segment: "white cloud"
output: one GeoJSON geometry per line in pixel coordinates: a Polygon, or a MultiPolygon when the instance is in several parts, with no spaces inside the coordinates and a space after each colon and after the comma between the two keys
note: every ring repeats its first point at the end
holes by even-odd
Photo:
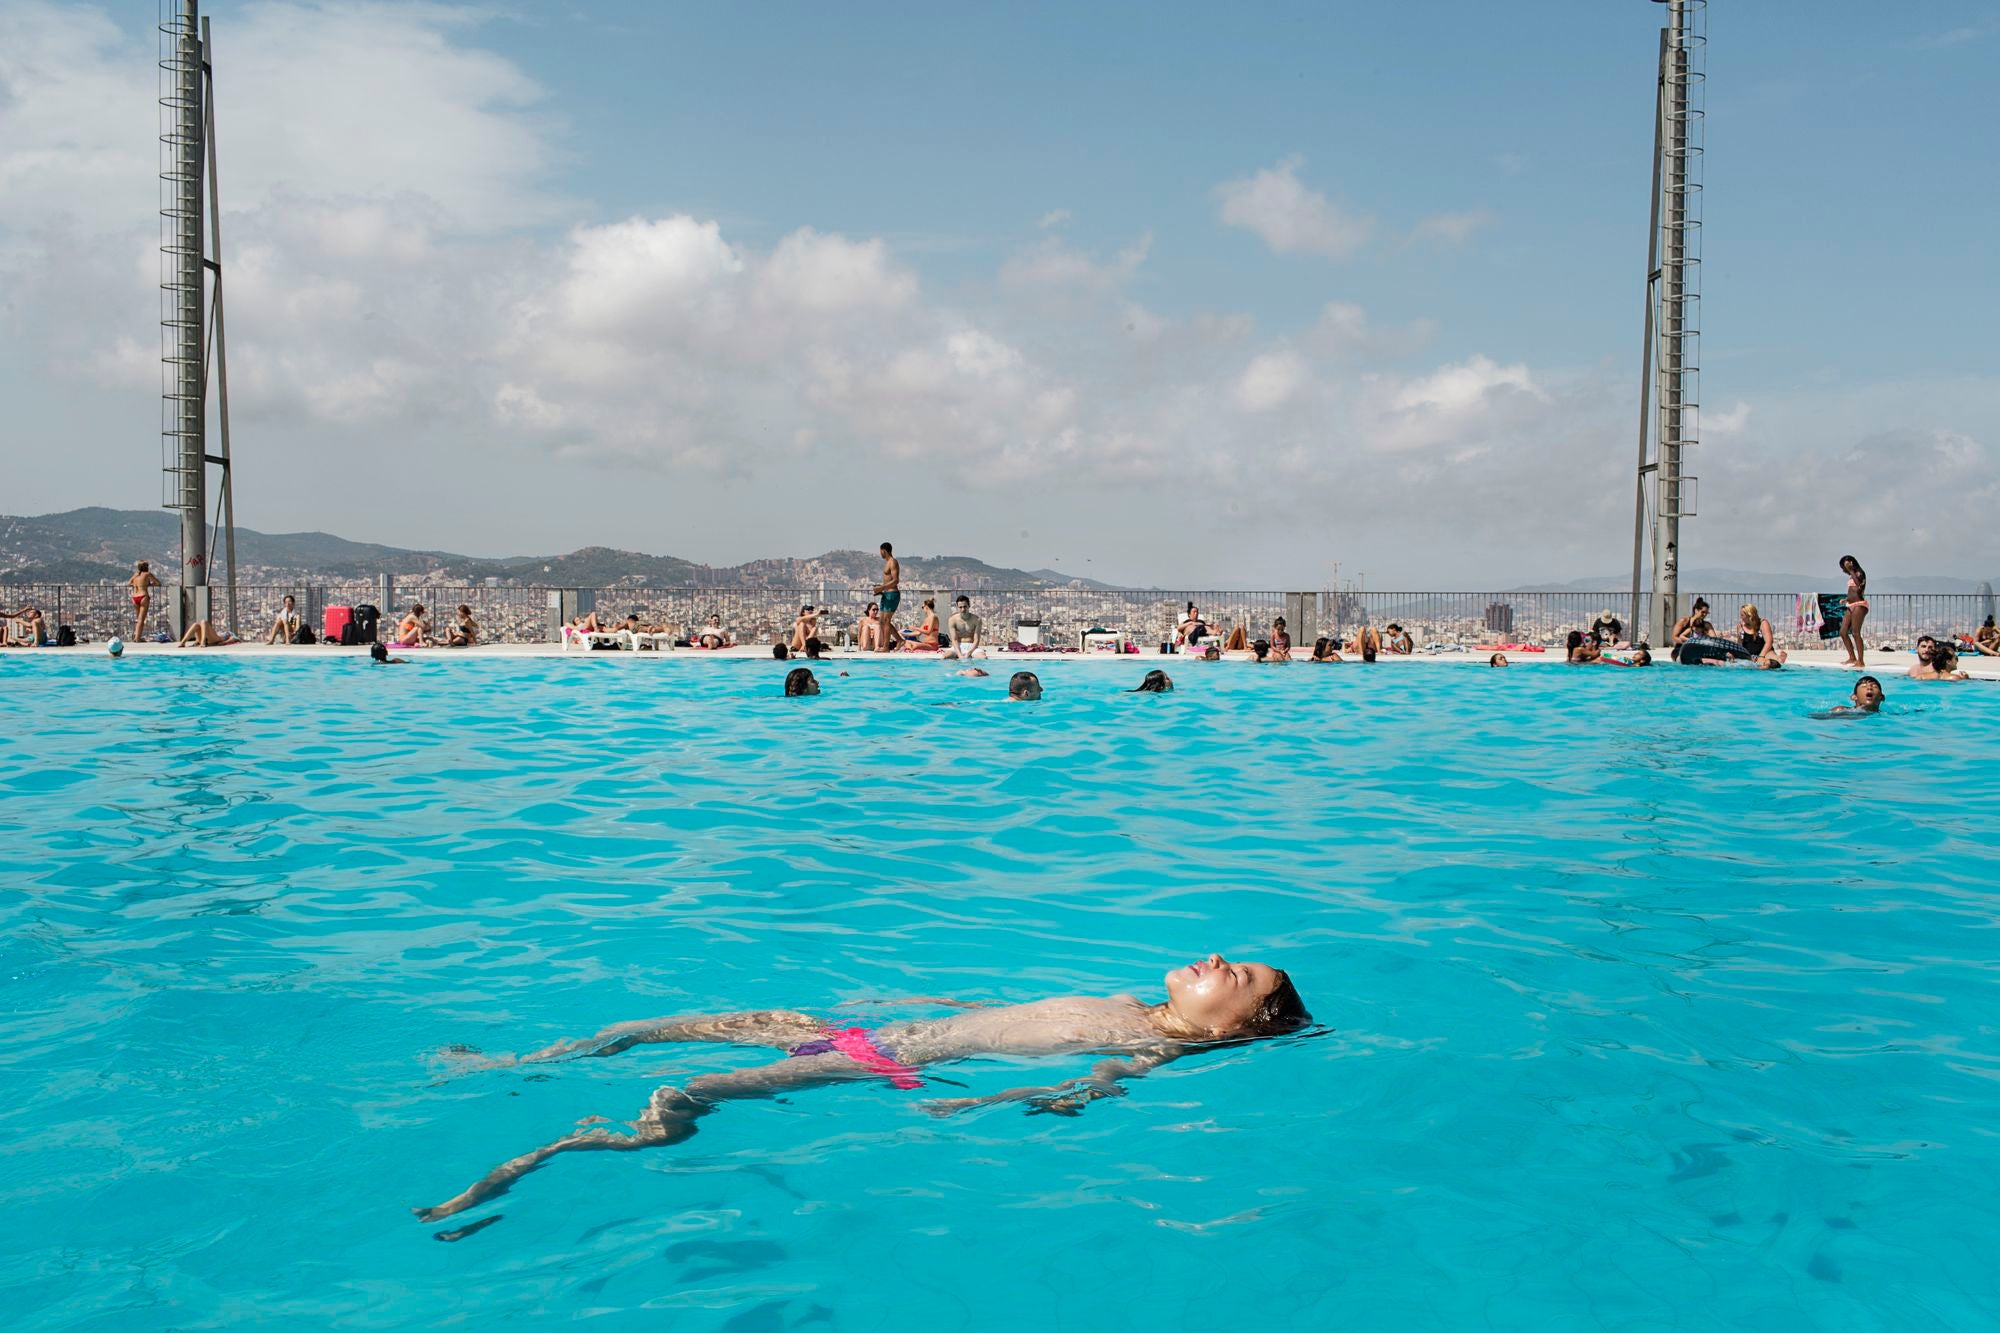
{"type": "Polygon", "coordinates": [[[1221,219],[1226,225],[1246,229],[1260,237],[1271,250],[1279,254],[1308,253],[1341,260],[1352,256],[1367,240],[1373,227],[1369,218],[1350,214],[1323,195],[1306,187],[1296,176],[1304,158],[1294,155],[1245,179],[1227,182],[1217,187],[1221,219]]]}
{"type": "Polygon", "coordinates": [[[1057,209],[1045,213],[1038,221],[1038,228],[1045,230],[1049,230],[1068,224],[1072,219],[1072,212],[1067,209],[1057,209]]]}
{"type": "Polygon", "coordinates": [[[1436,214],[1419,220],[1412,230],[1410,238],[1412,243],[1438,243],[1450,246],[1461,246],[1476,232],[1493,224],[1497,219],[1490,210],[1478,209],[1464,212],[1436,214]]]}
{"type": "Polygon", "coordinates": [[[1002,283],[1021,288],[1042,287],[1095,293],[1113,290],[1127,284],[1145,262],[1152,244],[1151,233],[1146,233],[1108,260],[1073,248],[1059,238],[1050,237],[1037,246],[1008,260],[999,274],[1002,283]]]}
{"type": "Polygon", "coordinates": [[[1298,392],[1306,377],[1306,365],[1296,354],[1286,351],[1263,353],[1251,360],[1235,383],[1234,398],[1238,406],[1249,413],[1266,413],[1283,406],[1298,392]]]}
{"type": "Polygon", "coordinates": [[[762,287],[777,306],[831,315],[868,307],[901,306],[918,296],[918,284],[915,275],[890,263],[887,247],[880,239],[855,242],[838,235],[821,235],[808,226],[784,238],[763,270],[762,287]]]}
{"type": "Polygon", "coordinates": [[[1729,410],[1704,414],[1699,423],[1701,436],[1710,439],[1720,439],[1740,435],[1747,427],[1752,411],[1751,404],[1739,401],[1729,410]]]}

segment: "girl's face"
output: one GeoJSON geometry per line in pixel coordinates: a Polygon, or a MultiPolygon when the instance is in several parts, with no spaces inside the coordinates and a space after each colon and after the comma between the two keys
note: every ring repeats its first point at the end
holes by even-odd
{"type": "Polygon", "coordinates": [[[1179,1017],[1195,1025],[1219,1033],[1235,1032],[1246,1026],[1259,1007],[1279,985],[1279,972],[1265,964],[1230,962],[1217,953],[1165,974],[1170,1006],[1179,1017]]]}

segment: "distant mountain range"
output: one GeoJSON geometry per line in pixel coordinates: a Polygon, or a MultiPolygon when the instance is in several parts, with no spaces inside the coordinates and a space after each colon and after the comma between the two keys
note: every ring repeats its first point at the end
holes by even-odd
{"type": "MultiPolygon", "coordinates": [[[[560,555],[483,558],[352,541],[322,532],[271,534],[237,528],[238,576],[247,582],[306,574],[330,580],[371,578],[383,574],[472,584],[492,579],[505,583],[586,588],[625,586],[749,588],[802,588],[870,582],[879,576],[880,558],[872,551],[831,551],[815,557],[763,559],[732,567],[714,567],[672,557],[591,546],[560,555]]],[[[164,575],[177,568],[178,518],[165,510],[125,511],[93,507],[40,516],[0,517],[0,579],[12,583],[122,583],[137,559],[150,559],[164,575]]],[[[1049,569],[1025,570],[996,567],[971,557],[904,555],[902,565],[911,584],[935,588],[1114,587],[1049,569]]],[[[1845,582],[1835,570],[1815,575],[1707,568],[1681,572],[1682,591],[1782,593],[1841,590],[1845,582]]],[[[1982,582],[1948,576],[1880,576],[1870,582],[1877,592],[1975,593],[1982,590],[1982,582]]],[[[1601,575],[1563,583],[1533,584],[1506,591],[1603,593],[1615,608],[1619,594],[1629,595],[1629,575],[1601,575]]]]}
{"type": "MultiPolygon", "coordinates": [[[[591,546],[560,555],[484,558],[358,542],[321,532],[270,534],[239,526],[235,532],[239,579],[306,574],[328,579],[356,579],[388,574],[470,584],[492,579],[505,583],[590,588],[617,586],[813,587],[822,583],[850,585],[878,579],[882,562],[873,551],[831,551],[815,557],[763,559],[732,567],[712,567],[678,558],[591,546]]],[[[0,516],[0,579],[15,583],[76,583],[123,582],[138,559],[150,560],[165,577],[178,567],[179,517],[165,510],[125,511],[94,507],[40,516],[0,516]]],[[[1030,571],[997,567],[969,557],[903,555],[902,566],[909,582],[930,587],[1111,586],[1046,569],[1030,571]]]]}

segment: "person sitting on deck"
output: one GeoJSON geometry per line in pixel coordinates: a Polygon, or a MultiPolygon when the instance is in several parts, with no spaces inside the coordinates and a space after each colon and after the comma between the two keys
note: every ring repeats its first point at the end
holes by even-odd
{"type": "Polygon", "coordinates": [[[480,628],[475,619],[470,605],[461,603],[457,606],[454,621],[447,629],[446,646],[460,648],[477,645],[480,634],[480,628]]]}
{"type": "Polygon", "coordinates": [[[425,608],[421,603],[413,603],[408,611],[399,622],[397,630],[391,641],[391,647],[414,647],[423,646],[430,641],[430,627],[425,608]]]}
{"type": "MultiPolygon", "coordinates": [[[[698,1075],[682,1087],[660,1086],[625,1133],[597,1126],[579,1129],[500,1164],[471,1186],[438,1205],[413,1209],[420,1223],[440,1222],[506,1193],[522,1178],[566,1151],[635,1151],[686,1142],[702,1120],[727,1102],[770,1099],[816,1087],[880,1078],[899,1090],[921,1090],[927,1067],[990,1055],[1012,1060],[1084,1055],[1100,1056],[1085,1077],[927,1102],[923,1109],[937,1118],[991,1106],[1018,1105],[1031,1114],[1078,1115],[1094,1100],[1125,1095],[1121,1083],[1201,1051],[1296,1033],[1312,1024],[1311,1016],[1287,973],[1260,963],[1233,962],[1216,953],[1164,975],[1165,1000],[1148,1002],[1129,995],[1050,998],[1023,1004],[990,1006],[958,1000],[911,1001],[959,1011],[943,1017],[888,1023],[872,1030],[790,1010],[765,1010],[706,1017],[642,1020],[611,1025],[590,1038],[560,1042],[524,1055],[486,1057],[468,1047],[449,1047],[444,1055],[466,1071],[611,1057],[644,1044],[697,1043],[759,1047],[783,1054],[759,1067],[698,1075]]],[[[498,1220],[498,1215],[436,1237],[454,1241],[498,1220]]]]}
{"type": "Polygon", "coordinates": [[[190,624],[178,643],[178,647],[213,647],[232,646],[242,643],[231,631],[218,629],[211,620],[196,620],[190,624]]]}
{"type": "Polygon", "coordinates": [[[1412,636],[1399,623],[1389,623],[1382,641],[1383,650],[1396,655],[1408,655],[1414,653],[1414,642],[1412,636]]]}
{"type": "Polygon", "coordinates": [[[1230,652],[1249,651],[1250,643],[1245,626],[1237,625],[1232,629],[1225,642],[1224,649],[1230,652]]]}
{"type": "Polygon", "coordinates": [[[276,615],[265,642],[273,646],[281,636],[289,646],[297,640],[302,623],[293,594],[283,596],[281,609],[276,615]]]}
{"type": "Polygon", "coordinates": [[[816,638],[818,633],[818,615],[812,604],[804,604],[801,608],[794,622],[790,639],[787,645],[793,652],[802,653],[806,650],[807,642],[816,638]]]}
{"type": "Polygon", "coordinates": [[[940,647],[940,624],[934,598],[926,598],[923,603],[923,617],[919,628],[905,638],[904,649],[911,651],[937,651],[940,647]]]}
{"type": "Polygon", "coordinates": [[[1996,626],[1996,621],[1994,615],[1987,615],[1983,624],[1969,640],[1968,645],[1972,650],[1980,654],[1990,656],[2000,656],[2000,626],[1996,626]]]}
{"type": "Polygon", "coordinates": [[[1591,637],[1601,648],[1623,646],[1624,642],[1624,626],[1611,609],[1607,608],[1600,612],[1587,631],[1591,637]]]}
{"type": "Polygon", "coordinates": [[[39,647],[47,643],[49,638],[43,613],[34,604],[24,604],[20,610],[5,617],[4,642],[5,646],[22,646],[39,647]]]}
{"type": "Polygon", "coordinates": [[[1674,626],[1670,637],[1672,646],[1678,647],[1692,637],[1712,635],[1712,628],[1708,619],[1709,605],[1703,598],[1697,597],[1686,616],[1681,617],[1674,626]]]}
{"type": "Polygon", "coordinates": [[[954,610],[947,627],[951,638],[950,652],[961,660],[986,655],[982,645],[983,619],[971,612],[969,596],[962,594],[955,599],[954,610]]]}
{"type": "Polygon", "coordinates": [[[708,623],[694,632],[694,646],[698,648],[727,648],[729,644],[729,631],[722,627],[722,613],[712,610],[708,615],[708,623]]]}
{"type": "Polygon", "coordinates": [[[1291,641],[1285,618],[1281,616],[1274,618],[1269,643],[1270,652],[1274,661],[1291,661],[1291,641]]]}
{"type": "Polygon", "coordinates": [[[856,629],[857,651],[866,652],[877,651],[884,637],[883,623],[880,617],[878,604],[872,602],[867,605],[856,629]]]}
{"type": "Polygon", "coordinates": [[[1202,639],[1213,632],[1200,613],[1196,603],[1189,601],[1185,613],[1178,621],[1174,638],[1176,647],[1198,646],[1202,639]]]}

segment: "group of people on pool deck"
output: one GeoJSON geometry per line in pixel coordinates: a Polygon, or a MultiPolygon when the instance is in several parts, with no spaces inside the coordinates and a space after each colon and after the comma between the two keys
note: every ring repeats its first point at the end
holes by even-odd
{"type": "MultiPolygon", "coordinates": [[[[1283,615],[1273,618],[1269,637],[1252,639],[1244,625],[1237,625],[1225,636],[1218,633],[1195,602],[1188,602],[1175,627],[1172,646],[1175,650],[1209,661],[1219,660],[1224,652],[1251,652],[1256,663],[1295,661],[1288,623],[1283,615]]],[[[1392,622],[1381,631],[1369,626],[1360,626],[1344,644],[1332,637],[1317,637],[1307,661],[1344,663],[1343,652],[1371,663],[1381,654],[1409,655],[1415,652],[1414,639],[1402,625],[1392,622]]]]}

